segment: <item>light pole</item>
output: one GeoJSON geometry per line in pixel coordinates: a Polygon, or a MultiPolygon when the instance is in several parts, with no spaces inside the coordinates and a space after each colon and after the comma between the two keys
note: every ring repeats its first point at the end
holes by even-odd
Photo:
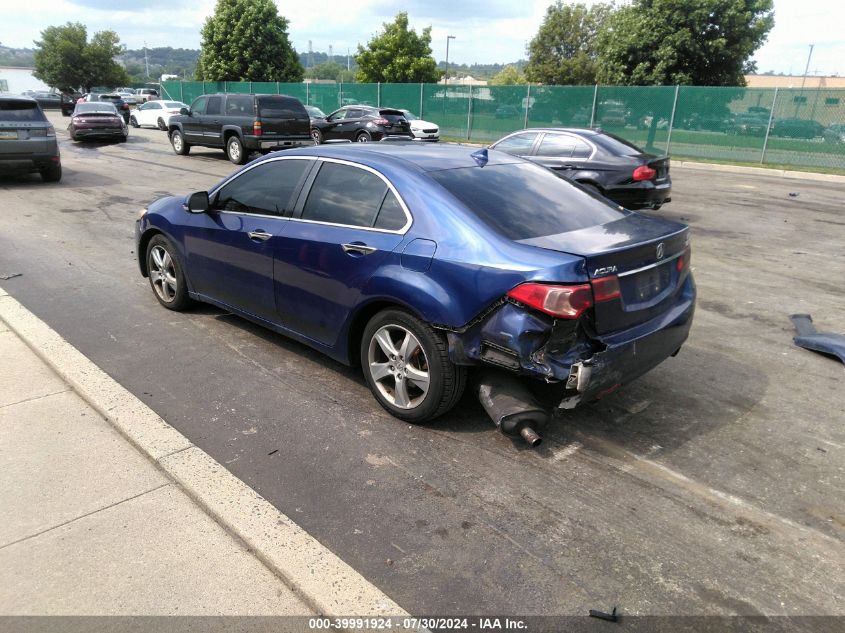
{"type": "MultiPolygon", "coordinates": [[[[804,74],[802,80],[801,89],[803,90],[807,76],[812,55],[814,47],[812,43],[809,47],[809,52],[804,74]]],[[[448,57],[448,52],[447,54],[448,57]]],[[[448,51],[448,47],[447,50],[448,51]]]]}
{"type": "Polygon", "coordinates": [[[451,35],[447,35],[446,54],[446,71],[444,80],[444,84],[448,84],[449,60],[449,44],[450,40],[456,39],[456,36],[451,35]]]}

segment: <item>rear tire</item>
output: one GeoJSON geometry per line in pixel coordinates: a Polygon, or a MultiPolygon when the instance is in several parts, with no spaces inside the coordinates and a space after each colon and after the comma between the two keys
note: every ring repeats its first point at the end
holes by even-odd
{"type": "Polygon", "coordinates": [[[167,130],[167,126],[162,118],[157,119],[157,125],[159,130],[165,131],[167,130]]]}
{"type": "Polygon", "coordinates": [[[130,125],[135,128],[139,128],[140,127],[138,123],[136,118],[132,115],[129,120],[130,125]]]}
{"type": "Polygon", "coordinates": [[[238,165],[244,165],[247,161],[247,153],[239,137],[233,134],[226,142],[226,153],[231,163],[238,165]]]}
{"type": "Polygon", "coordinates": [[[322,132],[318,129],[315,128],[311,130],[311,136],[313,140],[315,145],[319,145],[323,143],[323,137],[322,132]]]}
{"type": "Polygon", "coordinates": [[[187,155],[190,150],[190,145],[185,140],[181,131],[177,129],[172,132],[170,139],[174,152],[178,155],[187,155]]]}
{"type": "Polygon", "coordinates": [[[450,410],[458,402],[465,388],[467,368],[453,364],[449,358],[448,345],[444,336],[429,325],[407,312],[394,308],[377,313],[368,323],[363,333],[360,350],[360,358],[365,379],[379,404],[396,418],[413,423],[423,423],[434,419],[450,410]]]}
{"type": "Polygon", "coordinates": [[[356,142],[362,143],[369,142],[371,141],[371,137],[369,133],[365,131],[357,135],[356,140],[355,138],[356,142]]]}
{"type": "Polygon", "coordinates": [[[57,163],[52,165],[41,172],[41,176],[44,182],[60,182],[62,175],[62,171],[61,164],[57,163]]]}

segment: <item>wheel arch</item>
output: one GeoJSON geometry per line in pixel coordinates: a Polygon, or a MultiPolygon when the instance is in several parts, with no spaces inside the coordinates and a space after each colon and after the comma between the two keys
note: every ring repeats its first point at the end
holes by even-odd
{"type": "Polygon", "coordinates": [[[347,336],[347,363],[354,367],[360,366],[361,362],[360,353],[360,348],[364,331],[369,321],[378,313],[390,309],[396,309],[408,312],[424,322],[429,322],[420,312],[408,305],[394,299],[376,299],[359,307],[350,320],[347,336]]]}
{"type": "Polygon", "coordinates": [[[146,255],[147,248],[150,241],[155,235],[163,235],[167,237],[165,233],[156,227],[151,227],[141,235],[138,243],[137,256],[140,270],[143,277],[148,277],[149,274],[147,266],[146,255]]]}

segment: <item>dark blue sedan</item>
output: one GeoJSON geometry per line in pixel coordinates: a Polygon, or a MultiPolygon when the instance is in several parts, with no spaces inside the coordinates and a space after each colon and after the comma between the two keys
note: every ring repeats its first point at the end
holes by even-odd
{"type": "Polygon", "coordinates": [[[625,210],[574,185],[544,167],[506,153],[457,146],[381,143],[311,147],[272,154],[254,161],[207,191],[161,199],[146,208],[136,225],[140,269],[163,307],[179,311],[195,300],[210,303],[293,338],[347,364],[359,364],[377,401],[394,416],[412,422],[427,421],[446,412],[461,398],[471,366],[556,384],[565,409],[602,396],[675,354],[687,338],[694,311],[695,289],[691,273],[688,227],[625,210]]]}

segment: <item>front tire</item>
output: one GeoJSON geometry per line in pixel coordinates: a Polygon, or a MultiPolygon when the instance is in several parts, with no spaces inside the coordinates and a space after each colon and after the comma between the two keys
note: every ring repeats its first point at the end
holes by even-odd
{"type": "Polygon", "coordinates": [[[311,130],[311,136],[313,140],[315,145],[319,145],[323,143],[323,137],[322,132],[318,129],[315,128],[311,130]]]}
{"type": "Polygon", "coordinates": [[[185,140],[181,131],[177,129],[172,132],[170,140],[174,151],[177,155],[187,155],[190,150],[190,145],[185,140]]]}
{"type": "Polygon", "coordinates": [[[450,410],[460,399],[466,385],[466,368],[450,362],[446,338],[422,321],[402,310],[390,309],[376,314],[367,325],[362,338],[360,356],[365,379],[379,404],[395,417],[411,423],[423,423],[434,419],[450,410]]]}
{"type": "Polygon", "coordinates": [[[169,239],[160,234],[153,237],[148,243],[146,257],[148,275],[151,287],[156,298],[165,308],[176,311],[181,311],[190,305],[191,301],[188,295],[184,273],[175,247],[169,239]]]}
{"type": "Polygon", "coordinates": [[[246,163],[247,153],[239,137],[234,135],[227,140],[226,147],[226,153],[231,163],[238,165],[242,165],[246,163]]]}

